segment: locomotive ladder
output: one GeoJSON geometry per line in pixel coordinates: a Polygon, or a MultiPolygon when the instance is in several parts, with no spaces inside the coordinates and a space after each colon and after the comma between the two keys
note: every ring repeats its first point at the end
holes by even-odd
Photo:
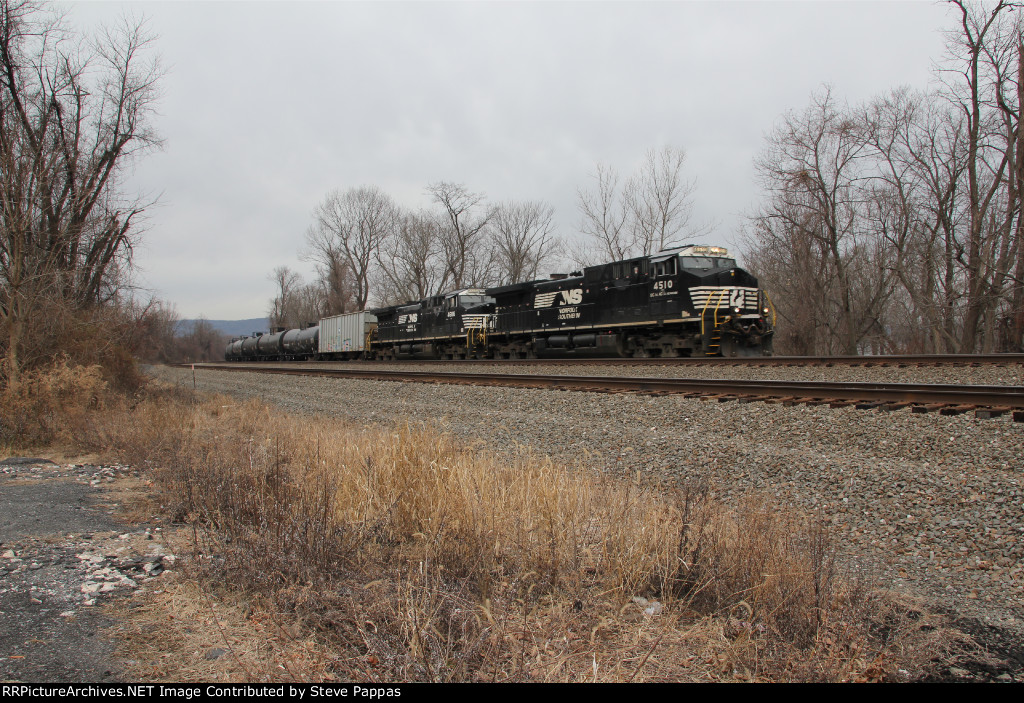
{"type": "MultiPolygon", "coordinates": [[[[715,356],[721,354],[721,326],[718,317],[718,311],[721,305],[722,300],[726,292],[726,288],[722,288],[719,292],[713,312],[713,325],[705,353],[706,356],[715,356]]],[[[711,303],[711,297],[709,294],[701,314],[701,328],[702,340],[705,334],[705,327],[707,310],[711,303]]]]}
{"type": "Polygon", "coordinates": [[[487,336],[487,330],[489,323],[489,315],[481,315],[479,319],[466,321],[466,340],[467,352],[471,351],[476,345],[486,346],[487,336]]]}

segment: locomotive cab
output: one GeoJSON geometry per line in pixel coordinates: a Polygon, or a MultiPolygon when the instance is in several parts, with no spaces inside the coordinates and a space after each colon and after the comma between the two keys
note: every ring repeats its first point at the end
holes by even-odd
{"type": "Polygon", "coordinates": [[[393,307],[374,310],[378,323],[376,344],[383,358],[415,359],[462,358],[469,356],[481,355],[485,352],[487,335],[491,328],[494,300],[484,289],[461,289],[456,291],[393,307]]]}
{"type": "Polygon", "coordinates": [[[689,293],[692,315],[700,320],[700,346],[706,356],[750,356],[770,354],[773,326],[769,320],[770,305],[754,276],[737,266],[734,258],[730,258],[726,248],[700,245],[689,245],[679,249],[677,253],[682,274],[689,293]]]}

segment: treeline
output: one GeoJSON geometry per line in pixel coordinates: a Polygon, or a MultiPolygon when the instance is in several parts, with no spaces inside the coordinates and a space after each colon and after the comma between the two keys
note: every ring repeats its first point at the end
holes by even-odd
{"type": "Polygon", "coordinates": [[[134,360],[165,362],[223,358],[224,336],[203,320],[184,330],[173,306],[156,299],[139,300],[132,285],[133,251],[140,238],[139,219],[151,202],[124,193],[120,179],[139,156],[161,145],[151,123],[162,71],[142,22],[125,22],[89,36],[70,29],[56,7],[40,3],[0,1],[0,343],[3,388],[14,389],[25,372],[66,360],[73,364],[101,366],[108,384],[128,388],[139,381],[134,360]]]}
{"type": "Polygon", "coordinates": [[[490,204],[485,196],[460,183],[438,182],[425,188],[433,207],[419,210],[404,209],[376,185],[331,191],[316,208],[306,235],[303,256],[316,265],[316,280],[307,282],[285,266],[272,272],[276,293],[267,312],[273,327],[299,327],[330,315],[364,309],[368,305],[390,305],[467,287],[486,287],[536,279],[552,272],[555,265],[571,268],[658,251],[690,228],[693,182],[683,178],[684,150],[670,146],[648,152],[638,170],[621,184],[613,167],[597,164],[594,188],[578,190],[579,226],[584,239],[571,241],[557,235],[554,207],[545,201],[506,201],[490,204]]]}
{"type": "Polygon", "coordinates": [[[560,242],[554,234],[554,207],[540,201],[488,203],[484,195],[472,191],[462,184],[439,182],[426,188],[435,208],[415,211],[404,210],[383,190],[373,185],[329,192],[316,209],[306,235],[304,257],[316,265],[316,281],[305,284],[298,275],[284,267],[271,274],[277,288],[268,313],[272,326],[295,327],[328,315],[364,309],[371,300],[383,306],[465,287],[486,286],[535,278],[545,265],[553,263],[560,255],[560,242]]]}
{"type": "Polygon", "coordinates": [[[218,330],[204,316],[186,323],[182,321],[174,306],[161,300],[151,300],[145,307],[137,306],[138,338],[132,346],[135,355],[140,361],[148,363],[179,363],[213,361],[222,361],[229,336],[218,330]]]}
{"type": "MultiPolygon", "coordinates": [[[[950,0],[955,20],[931,90],[901,88],[859,104],[848,104],[826,87],[804,109],[783,116],[756,162],[765,194],[745,233],[745,265],[759,276],[779,312],[776,352],[811,354],[835,353],[1024,351],[1024,136],[1019,131],[1024,102],[1024,25],[1015,5],[1005,2],[983,5],[950,0]]],[[[70,31],[49,5],[0,0],[0,349],[3,384],[15,386],[23,369],[46,365],[62,354],[79,363],[104,363],[112,378],[127,377],[134,358],[156,361],[216,358],[223,346],[204,326],[180,332],[172,309],[157,300],[141,303],[131,297],[132,254],[140,236],[139,219],[151,203],[121,188],[126,167],[160,143],[152,122],[161,72],[141,25],[128,23],[89,37],[70,31]]],[[[589,184],[579,189],[573,239],[559,234],[552,205],[541,200],[493,202],[461,183],[442,181],[428,185],[429,207],[410,210],[373,185],[330,191],[312,212],[302,255],[315,265],[316,279],[307,283],[285,267],[272,272],[277,292],[268,312],[273,326],[298,327],[332,314],[423,298],[458,288],[500,285],[656,251],[710,231],[690,221],[694,184],[683,176],[684,151],[668,147],[650,151],[628,178],[599,163],[589,184]]]]}
{"type": "Polygon", "coordinates": [[[0,305],[0,352],[3,356],[3,381],[16,387],[23,369],[44,365],[63,354],[79,363],[102,363],[115,382],[131,376],[133,347],[139,340],[141,309],[127,298],[138,219],[149,203],[126,195],[117,187],[125,170],[138,155],[160,145],[150,123],[161,71],[141,24],[126,22],[89,37],[68,29],[56,7],[40,3],[1,1],[0,6],[0,305]]]}
{"type": "Polygon", "coordinates": [[[775,351],[799,354],[1024,352],[1024,221],[1021,210],[1024,189],[1024,137],[1019,130],[1024,97],[1024,25],[1013,3],[977,4],[953,0],[956,24],[947,34],[947,54],[936,68],[936,87],[930,91],[901,88],[858,105],[847,104],[825,87],[804,111],[788,113],[771,134],[756,166],[766,193],[762,205],[751,219],[746,259],[771,294],[781,318],[775,351]]]}

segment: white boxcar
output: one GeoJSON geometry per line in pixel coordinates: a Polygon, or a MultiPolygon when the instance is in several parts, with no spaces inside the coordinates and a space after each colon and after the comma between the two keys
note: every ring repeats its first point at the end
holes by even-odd
{"type": "Polygon", "coordinates": [[[368,337],[377,325],[377,318],[371,312],[362,311],[325,318],[320,321],[319,352],[321,358],[353,358],[359,356],[365,350],[368,337]]]}

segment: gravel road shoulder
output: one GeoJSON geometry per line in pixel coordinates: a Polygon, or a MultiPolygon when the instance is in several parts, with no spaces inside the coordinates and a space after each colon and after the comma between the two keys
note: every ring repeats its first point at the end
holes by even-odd
{"type": "Polygon", "coordinates": [[[133,592],[139,585],[156,577],[173,564],[174,556],[162,545],[160,530],[126,525],[115,517],[118,509],[107,489],[115,484],[138,478],[130,468],[118,465],[60,464],[44,459],[13,457],[0,462],[0,679],[9,682],[60,682],[73,683],[121,681],[124,675],[114,655],[114,643],[105,637],[103,632],[113,624],[104,606],[133,592]]]}

